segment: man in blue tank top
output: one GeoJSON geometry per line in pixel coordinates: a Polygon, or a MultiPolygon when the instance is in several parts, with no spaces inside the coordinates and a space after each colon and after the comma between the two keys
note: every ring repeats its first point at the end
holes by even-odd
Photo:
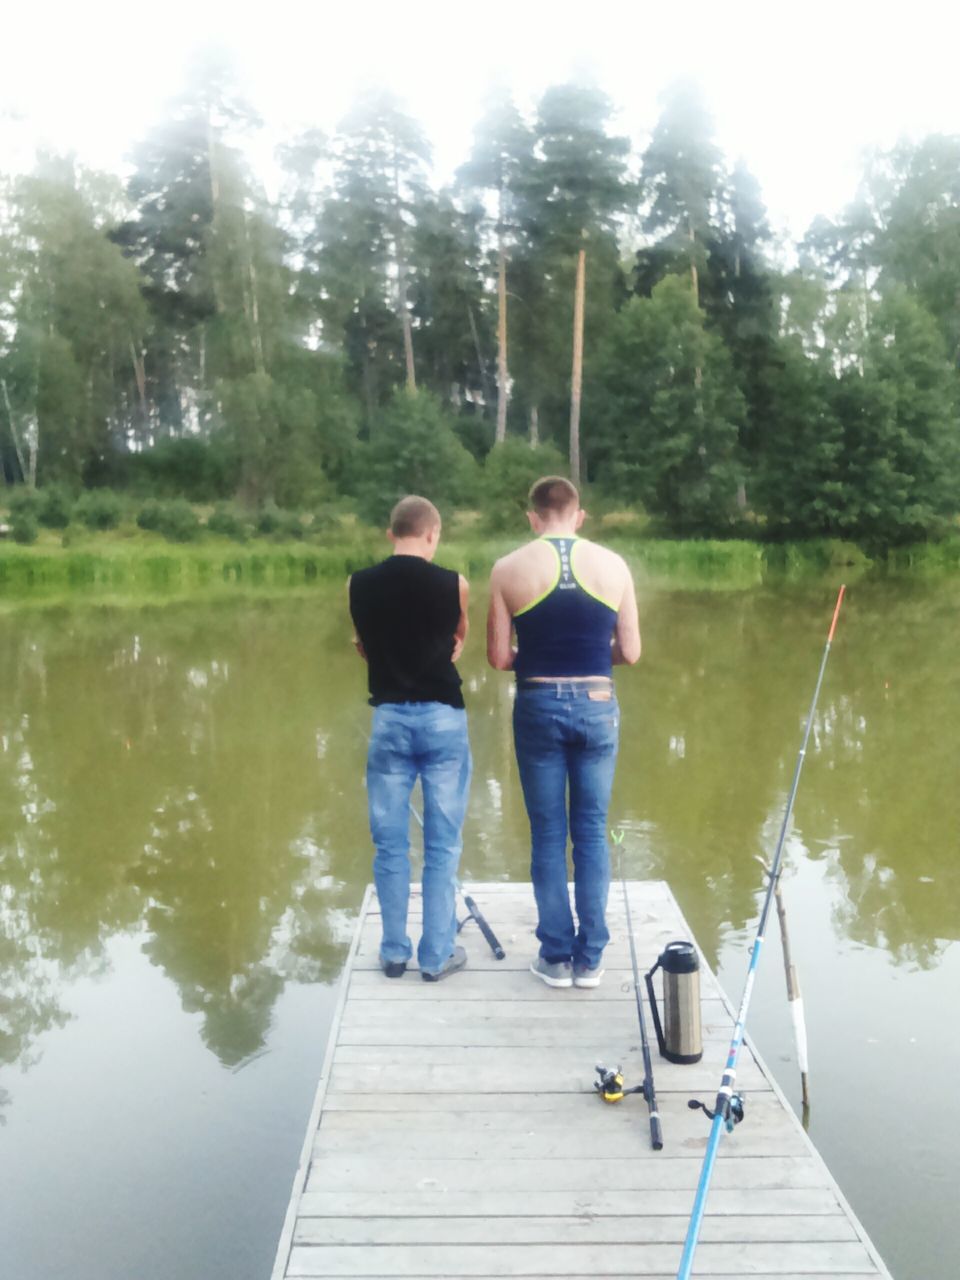
{"type": "Polygon", "coordinates": [[[456,884],[471,765],[461,681],[455,665],[467,635],[468,586],[463,576],[432,564],[442,528],[436,508],[424,498],[409,495],[394,506],[388,533],[394,553],[381,563],[351,575],[349,597],[357,650],[367,663],[370,703],[374,708],[366,775],[370,826],[375,847],[374,876],[382,917],[381,967],[388,978],[402,977],[413,952],[407,929],[410,876],[409,851],[410,797],[419,775],[424,799],[423,924],[417,959],[424,981],[436,981],[464,967],[466,951],[456,944],[456,884]]]}
{"type": "Polygon", "coordinates": [[[576,488],[563,477],[544,477],[531,487],[528,517],[537,539],[499,560],[492,571],[487,637],[488,658],[493,668],[515,671],[514,738],[521,783],[531,828],[531,873],[538,910],[540,951],[530,970],[550,987],[597,987],[603,974],[602,955],[609,938],[605,916],[610,877],[607,820],[618,743],[619,711],[611,676],[613,663],[636,663],[641,647],[634,583],[623,559],[608,549],[577,537],[584,518],[576,488]],[[572,839],[577,925],[573,920],[567,884],[567,827],[572,839]]]}

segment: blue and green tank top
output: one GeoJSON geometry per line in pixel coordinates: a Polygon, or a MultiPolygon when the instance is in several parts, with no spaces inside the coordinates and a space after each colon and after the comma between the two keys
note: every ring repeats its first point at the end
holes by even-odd
{"type": "Polygon", "coordinates": [[[617,608],[585,587],[576,575],[573,552],[577,537],[545,537],[541,540],[552,546],[557,556],[557,570],[555,580],[546,591],[513,616],[518,646],[513,668],[518,678],[542,677],[609,676],[612,671],[611,641],[617,618],[617,608]]]}

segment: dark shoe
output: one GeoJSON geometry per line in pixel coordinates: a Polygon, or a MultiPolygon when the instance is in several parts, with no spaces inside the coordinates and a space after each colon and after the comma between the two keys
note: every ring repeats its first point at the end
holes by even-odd
{"type": "Polygon", "coordinates": [[[599,986],[605,971],[601,964],[591,969],[583,964],[573,964],[573,985],[580,988],[595,988],[599,986]]]}
{"type": "Polygon", "coordinates": [[[539,955],[530,965],[530,971],[547,985],[553,988],[570,988],[573,982],[572,967],[570,961],[549,962],[539,955]]]}
{"type": "Polygon", "coordinates": [[[463,968],[467,961],[467,955],[465,949],[458,945],[440,970],[436,972],[421,970],[422,980],[430,983],[439,981],[463,968]]]}
{"type": "Polygon", "coordinates": [[[380,962],[381,968],[386,977],[391,978],[399,978],[403,976],[406,970],[407,965],[407,961],[386,961],[381,958],[380,962]]]}

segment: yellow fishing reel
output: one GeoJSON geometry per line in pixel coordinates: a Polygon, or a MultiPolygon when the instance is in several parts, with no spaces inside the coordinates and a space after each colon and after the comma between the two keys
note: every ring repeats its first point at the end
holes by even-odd
{"type": "Polygon", "coordinates": [[[594,1087],[604,1102],[609,1103],[615,1103],[621,1101],[628,1094],[645,1093],[643,1084],[625,1089],[621,1066],[611,1070],[598,1063],[596,1070],[597,1078],[594,1082],[594,1087]]]}

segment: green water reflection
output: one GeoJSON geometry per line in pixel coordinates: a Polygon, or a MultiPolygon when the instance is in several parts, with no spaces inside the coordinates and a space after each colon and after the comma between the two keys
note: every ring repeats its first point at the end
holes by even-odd
{"type": "MultiPolygon", "coordinates": [[[[0,1185],[0,1222],[20,1277],[261,1276],[267,1273],[319,1064],[330,1003],[370,864],[361,775],[368,711],[338,587],[294,599],[114,610],[83,608],[13,613],[0,618],[0,1095],[9,1160],[0,1185]],[[113,1177],[134,1177],[108,1103],[130,1124],[147,1123],[157,1079],[178,1078],[164,1121],[185,1143],[174,1186],[136,1163],[138,1191],[177,1199],[162,1234],[92,1209],[84,1226],[49,1191],[49,1167],[71,1161],[92,1207],[114,1195],[88,1157],[91,1116],[72,1109],[45,1123],[69,1086],[72,1057],[99,1050],[104,1072],[123,1064],[94,1118],[99,1140],[115,1150],[113,1177]],[[150,1008],[171,996],[162,1038],[149,1037],[150,1008]],[[203,1106],[188,1100],[202,1074],[203,1106]]],[[[850,593],[823,691],[788,848],[792,927],[811,1017],[816,1079],[813,1134],[897,1276],[953,1277],[960,1232],[948,1210],[960,1172],[960,1119],[953,1089],[937,1100],[920,1085],[960,1045],[941,1015],[960,931],[960,805],[955,748],[960,692],[955,656],[957,585],[860,584],[850,593]],[[909,1022],[916,1050],[905,1066],[871,1047],[909,1022]],[[904,1115],[894,1172],[885,1141],[904,1115]],[[936,1248],[929,1247],[923,1223],[942,1214],[936,1248]],[[901,1104],[906,1084],[912,1092],[908,1124],[901,1104]]],[[[733,593],[643,593],[644,661],[618,676],[624,732],[612,817],[627,830],[627,874],[669,879],[703,947],[737,997],[762,874],[755,859],[772,849],[831,610],[831,587],[733,593]]],[[[481,655],[482,598],[477,600],[473,638],[464,665],[476,768],[463,862],[470,877],[527,879],[525,819],[512,756],[509,679],[487,670],[481,655]]],[[[753,1031],[789,1090],[794,1082],[776,955],[759,988],[753,1031]]]]}

